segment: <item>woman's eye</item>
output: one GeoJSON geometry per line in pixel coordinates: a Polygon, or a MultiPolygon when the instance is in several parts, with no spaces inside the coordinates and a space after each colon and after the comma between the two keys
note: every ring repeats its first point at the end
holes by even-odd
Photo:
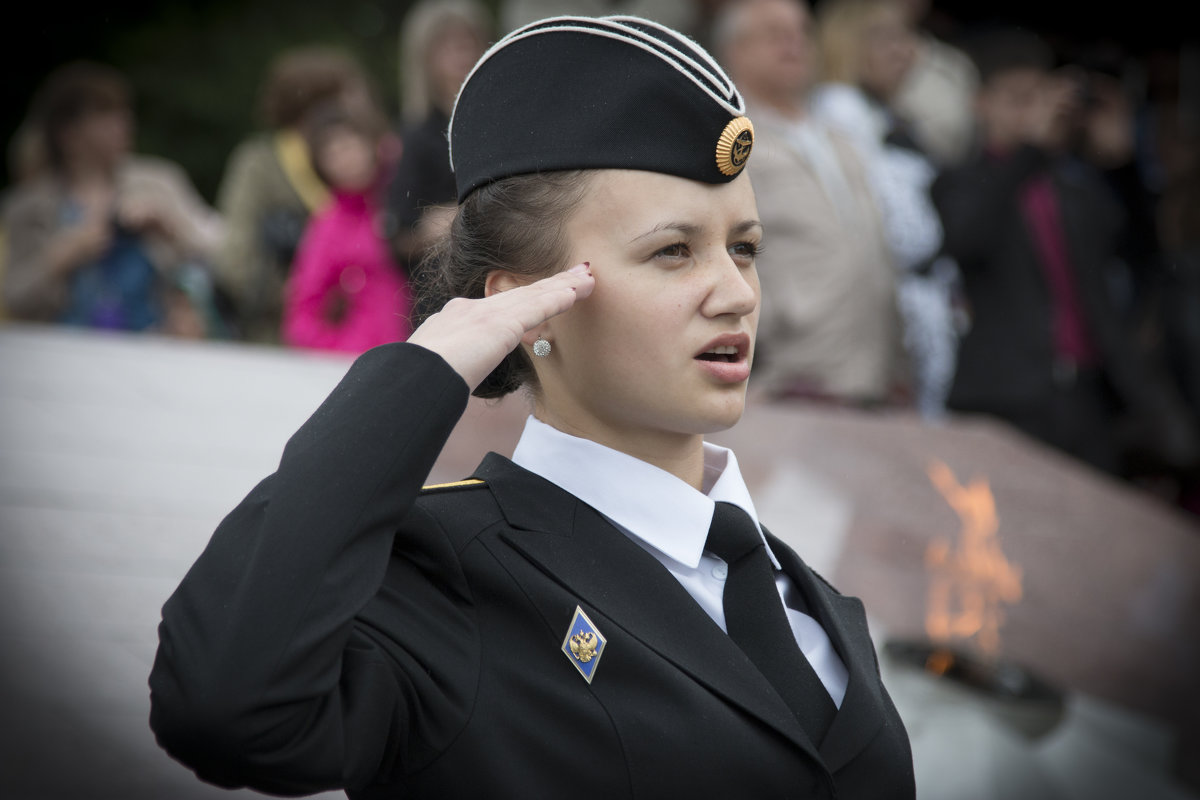
{"type": "Polygon", "coordinates": [[[655,256],[670,258],[679,258],[688,256],[688,248],[686,244],[682,243],[675,243],[659,250],[655,256]]]}
{"type": "Polygon", "coordinates": [[[756,242],[740,242],[733,245],[729,248],[731,255],[742,258],[753,259],[759,255],[762,251],[761,245],[756,242]]]}

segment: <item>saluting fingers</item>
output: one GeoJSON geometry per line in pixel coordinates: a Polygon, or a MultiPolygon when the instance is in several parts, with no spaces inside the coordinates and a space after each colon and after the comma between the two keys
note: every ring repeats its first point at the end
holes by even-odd
{"type": "Polygon", "coordinates": [[[519,344],[523,334],[551,318],[568,310],[576,301],[589,295],[595,286],[588,263],[584,263],[528,285],[516,287],[481,299],[456,298],[426,320],[407,340],[438,353],[473,389],[519,344]]]}

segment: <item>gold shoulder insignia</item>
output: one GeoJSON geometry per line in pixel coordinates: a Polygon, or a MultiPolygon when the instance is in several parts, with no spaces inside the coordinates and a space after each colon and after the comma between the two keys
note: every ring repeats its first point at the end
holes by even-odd
{"type": "Polygon", "coordinates": [[[486,485],[483,480],[473,478],[457,481],[423,486],[421,490],[424,493],[449,490],[465,488],[486,485]]]}

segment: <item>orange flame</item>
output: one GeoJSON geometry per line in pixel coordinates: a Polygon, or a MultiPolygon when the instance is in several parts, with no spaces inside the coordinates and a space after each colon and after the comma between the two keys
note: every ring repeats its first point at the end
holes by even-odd
{"type": "Polygon", "coordinates": [[[959,483],[947,465],[935,460],[928,470],[930,480],[961,519],[961,527],[957,544],[946,538],[931,541],[925,553],[925,562],[931,574],[925,630],[932,640],[944,642],[953,639],[974,639],[984,654],[993,657],[998,654],[1000,643],[999,631],[1004,619],[1002,604],[1016,604],[1022,597],[1021,568],[1009,562],[1001,551],[997,534],[999,524],[994,497],[986,480],[976,479],[966,486],[959,483]]]}

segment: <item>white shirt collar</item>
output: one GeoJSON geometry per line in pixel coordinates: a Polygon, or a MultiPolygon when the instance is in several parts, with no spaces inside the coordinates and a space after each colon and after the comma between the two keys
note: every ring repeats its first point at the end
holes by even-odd
{"type": "MultiPolygon", "coordinates": [[[[623,530],[668,557],[693,569],[699,565],[716,501],[731,502],[746,511],[762,534],[755,509],[732,450],[704,442],[704,493],[666,471],[634,457],[586,439],[569,435],[530,416],[513,454],[512,462],[545,478],[591,506],[623,530]]],[[[767,549],[777,569],[779,565],[768,545],[767,549]]]]}

